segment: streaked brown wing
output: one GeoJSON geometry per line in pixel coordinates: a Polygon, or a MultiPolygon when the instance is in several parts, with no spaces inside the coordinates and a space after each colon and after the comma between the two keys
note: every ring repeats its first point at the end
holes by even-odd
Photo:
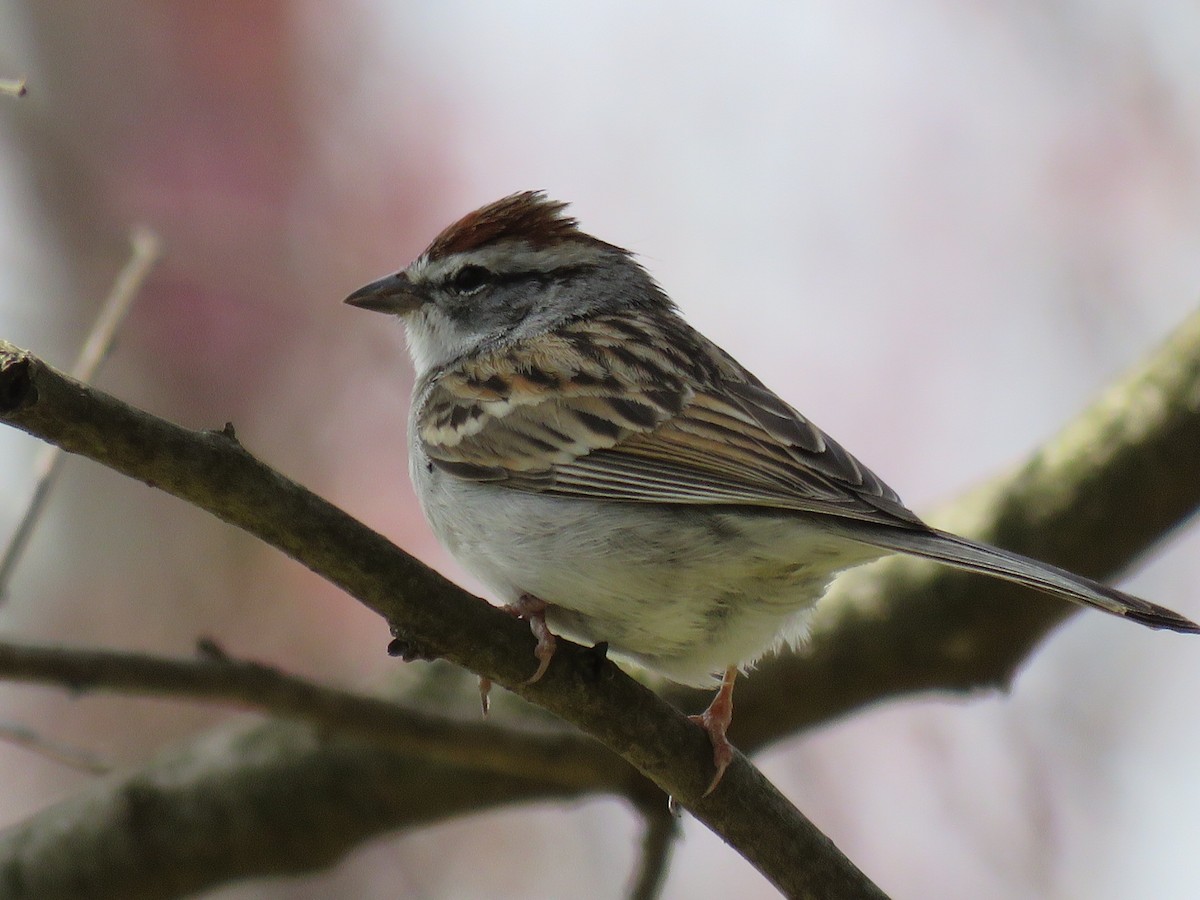
{"type": "Polygon", "coordinates": [[[629,321],[599,318],[575,323],[559,335],[513,345],[472,360],[468,366],[436,377],[416,420],[421,442],[435,464],[458,477],[498,483],[518,490],[619,501],[697,505],[736,504],[821,513],[888,524],[919,521],[881,480],[731,359],[692,331],[685,346],[664,339],[667,323],[643,325],[636,335],[629,321]]]}

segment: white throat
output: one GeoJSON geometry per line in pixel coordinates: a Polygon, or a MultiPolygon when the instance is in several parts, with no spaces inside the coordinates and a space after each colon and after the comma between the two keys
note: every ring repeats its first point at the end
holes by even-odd
{"type": "Polygon", "coordinates": [[[429,302],[404,318],[408,347],[418,378],[431,370],[461,356],[479,345],[480,337],[461,330],[433,304],[429,302]]]}

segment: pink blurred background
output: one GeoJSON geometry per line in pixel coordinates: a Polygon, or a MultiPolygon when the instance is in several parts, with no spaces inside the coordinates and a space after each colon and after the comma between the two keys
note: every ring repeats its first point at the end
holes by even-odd
{"type": "MultiPolygon", "coordinates": [[[[915,509],[926,509],[1021,457],[1162,338],[1197,302],[1200,8],[1159,0],[990,5],[937,3],[684,4],[141,2],[56,4],[0,0],[0,77],[29,76],[29,97],[0,100],[0,335],[68,367],[140,222],[160,230],[169,254],[139,298],[100,386],[192,428],[234,423],[247,448],[458,578],[419,518],[407,481],[402,437],[410,376],[399,326],[340,305],[347,292],[409,261],[438,229],[465,211],[517,189],[540,188],[569,201],[590,232],[637,251],[690,318],[892,483],[915,509]]],[[[759,759],[767,774],[894,898],[1193,898],[1200,889],[1194,851],[1200,828],[1200,652],[1188,641],[1083,614],[1046,641],[1007,697],[893,703],[778,747],[759,759]]],[[[204,634],[234,653],[363,690],[394,670],[382,621],[290,561],[197,511],[82,460],[71,461],[0,615],[6,635],[187,655],[204,634]]],[[[317,878],[234,886],[214,898],[618,896],[633,864],[639,823],[619,802],[503,811],[373,843],[317,878]]],[[[146,700],[65,697],[60,691],[0,685],[0,716],[130,765],[228,715],[208,707],[146,700]]],[[[769,885],[701,827],[688,820],[665,897],[774,897],[769,885]]],[[[0,826],[75,791],[88,777],[0,743],[0,826]]],[[[1128,581],[1130,588],[1193,616],[1200,614],[1200,533],[1185,528],[1128,581]]],[[[10,528],[27,499],[34,441],[0,430],[0,522],[10,528]]]]}

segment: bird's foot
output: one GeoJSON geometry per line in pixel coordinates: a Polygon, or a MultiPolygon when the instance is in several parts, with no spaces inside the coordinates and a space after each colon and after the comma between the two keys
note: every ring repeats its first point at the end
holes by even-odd
{"type": "Polygon", "coordinates": [[[543,677],[554,655],[557,645],[557,638],[549,629],[545,620],[545,614],[548,604],[538,598],[524,593],[515,603],[504,606],[503,610],[528,622],[530,629],[537,641],[535,655],[539,661],[538,667],[532,676],[524,684],[534,684],[543,677]]]}
{"type": "Polygon", "coordinates": [[[708,734],[713,747],[713,760],[716,772],[703,796],[706,797],[714,791],[734,757],[734,748],[725,735],[732,718],[733,710],[732,694],[737,672],[736,666],[726,669],[720,688],[708,708],[702,713],[688,718],[700,725],[708,734]]]}

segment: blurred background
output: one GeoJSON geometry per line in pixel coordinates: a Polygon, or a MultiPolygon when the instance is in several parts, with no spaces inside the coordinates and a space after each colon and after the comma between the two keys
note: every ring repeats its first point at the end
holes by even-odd
{"type": "MultiPolygon", "coordinates": [[[[637,252],[690,318],[890,482],[920,512],[1021,458],[1195,308],[1200,280],[1200,8],[1175,0],[970,4],[940,2],[670,3],[104,2],[73,4],[0,0],[0,77],[29,76],[29,97],[0,100],[0,335],[67,368],[126,254],[129,226],[146,222],[164,235],[168,254],[139,297],[100,385],[127,400],[196,429],[232,422],[246,447],[454,577],[462,576],[434,544],[409,492],[403,446],[410,374],[399,325],[341,306],[347,292],[410,261],[439,229],[469,209],[521,188],[569,200],[587,231],[637,252]]],[[[1195,644],[1090,613],[1070,620],[1030,660],[1009,696],[893,703],[777,747],[758,760],[768,775],[894,898],[1193,898],[1200,889],[1195,840],[1200,830],[1200,655],[1195,644]]],[[[282,556],[189,507],[83,460],[70,461],[0,614],[6,636],[187,655],[207,635],[229,652],[364,690],[400,665],[386,657],[387,627],[363,608],[282,556]]],[[[596,801],[565,807],[517,808],[377,841],[315,878],[238,885],[208,895],[217,898],[618,896],[633,865],[640,822],[618,801],[596,801]]],[[[0,685],[0,716],[130,765],[228,715],[208,707],[138,699],[70,698],[56,690],[0,685]]],[[[771,887],[706,830],[688,819],[665,896],[774,897],[771,887]]],[[[76,791],[89,777],[0,743],[0,826],[76,791]]],[[[1128,588],[1193,616],[1200,614],[1200,532],[1184,528],[1127,580],[1128,588]]],[[[0,524],[10,529],[27,500],[34,441],[0,430],[0,524]]]]}

